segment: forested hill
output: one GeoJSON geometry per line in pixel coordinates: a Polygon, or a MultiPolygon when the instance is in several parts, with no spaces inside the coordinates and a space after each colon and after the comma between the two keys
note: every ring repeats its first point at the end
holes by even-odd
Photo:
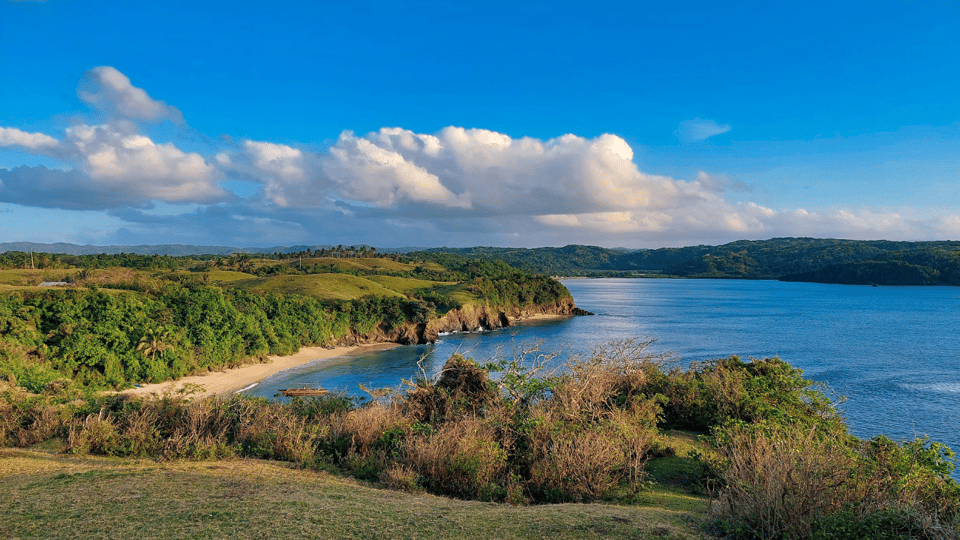
{"type": "MultiPolygon", "coordinates": [[[[8,242],[0,244],[0,253],[9,252],[39,253],[77,255],[127,254],[173,256],[230,255],[236,253],[259,254],[284,254],[301,252],[309,250],[315,252],[323,250],[334,251],[338,249],[358,250],[359,246],[303,245],[264,247],[241,247],[201,245],[166,244],[144,245],[111,245],[107,246],[91,245],[80,245],[65,243],[8,242]]],[[[423,248],[379,248],[380,253],[401,253],[423,248]]]]}
{"type": "Polygon", "coordinates": [[[97,389],[164,380],[265,359],[265,355],[290,354],[305,346],[390,342],[410,344],[435,341],[441,332],[481,330],[509,326],[512,320],[537,314],[580,315],[567,288],[549,276],[528,274],[499,261],[469,259],[446,254],[410,258],[363,249],[338,250],[333,257],[325,251],[255,257],[248,254],[195,257],[125,254],[76,255],[14,252],[0,253],[0,381],[11,381],[36,393],[62,384],[97,389]]]}
{"type": "Polygon", "coordinates": [[[484,247],[464,248],[442,248],[430,250],[482,258],[498,259],[524,270],[555,275],[582,276],[653,275],[694,278],[775,279],[832,283],[865,284],[941,284],[960,285],[960,241],[901,242],[880,240],[872,241],[802,238],[776,238],[762,241],[739,241],[717,246],[697,246],[640,250],[612,249],[591,246],[571,245],[566,247],[529,249],[484,247]]]}

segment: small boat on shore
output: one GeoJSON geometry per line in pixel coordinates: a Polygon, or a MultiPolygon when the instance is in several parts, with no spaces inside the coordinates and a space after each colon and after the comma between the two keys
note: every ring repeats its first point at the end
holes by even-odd
{"type": "Polygon", "coordinates": [[[328,390],[319,387],[315,388],[307,386],[285,389],[279,389],[280,394],[286,397],[306,397],[324,395],[328,393],[328,390]]]}

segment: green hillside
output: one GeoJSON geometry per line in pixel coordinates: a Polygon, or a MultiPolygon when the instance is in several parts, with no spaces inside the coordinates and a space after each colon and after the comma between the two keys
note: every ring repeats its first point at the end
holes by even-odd
{"type": "Polygon", "coordinates": [[[717,246],[697,246],[640,250],[609,249],[592,246],[574,246],[529,249],[484,247],[468,248],[441,248],[430,252],[447,253],[490,260],[502,260],[519,269],[553,275],[572,276],[608,276],[754,279],[777,279],[834,283],[887,284],[937,284],[960,285],[960,241],[903,242],[799,238],[776,238],[762,241],[739,241],[717,246]]]}

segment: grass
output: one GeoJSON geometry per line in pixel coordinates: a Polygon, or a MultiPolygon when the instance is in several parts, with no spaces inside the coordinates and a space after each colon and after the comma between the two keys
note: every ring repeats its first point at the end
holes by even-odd
{"type": "Polygon", "coordinates": [[[705,538],[696,527],[703,514],[696,510],[591,504],[567,504],[520,507],[390,491],[322,472],[295,469],[284,463],[246,459],[214,462],[174,462],[63,455],[51,449],[0,449],[0,518],[4,535],[10,538],[107,538],[130,537],[169,538],[389,538],[393,539],[492,538],[512,539],[647,538],[682,539],[705,538]]]}
{"type": "Polygon", "coordinates": [[[698,481],[701,471],[696,462],[691,458],[694,451],[704,452],[705,446],[697,440],[698,435],[692,432],[672,430],[660,432],[660,444],[669,449],[666,454],[674,454],[654,458],[647,462],[644,470],[658,487],[642,495],[641,503],[674,510],[701,513],[706,511],[706,501],[701,492],[698,481]]]}
{"type": "Polygon", "coordinates": [[[384,287],[403,294],[415,292],[419,290],[428,289],[437,286],[455,285],[457,283],[451,282],[443,282],[426,280],[411,278],[406,278],[390,276],[370,276],[368,279],[377,283],[384,287]]]}
{"type": "Polygon", "coordinates": [[[453,302],[457,302],[462,305],[471,304],[477,304],[481,303],[479,297],[467,290],[464,284],[449,284],[437,288],[437,293],[447,297],[453,302]]]}
{"type": "Polygon", "coordinates": [[[233,282],[233,286],[260,293],[297,294],[323,299],[336,300],[350,300],[370,295],[393,296],[403,296],[398,293],[366,278],[345,274],[327,273],[329,274],[299,275],[284,275],[265,278],[259,278],[233,282]]]}
{"type": "MultiPolygon", "coordinates": [[[[408,293],[430,288],[439,285],[456,287],[456,284],[418,279],[387,276],[373,276],[363,277],[350,274],[331,273],[304,275],[283,275],[264,278],[252,278],[248,275],[237,272],[216,271],[216,275],[211,275],[211,280],[221,280],[226,286],[234,286],[261,293],[296,294],[331,300],[349,300],[371,295],[392,296],[403,296],[408,293]]],[[[361,260],[381,260],[379,259],[357,259],[361,260]]],[[[398,264],[388,260],[386,262],[398,264]]]]}
{"type": "Polygon", "coordinates": [[[79,269],[4,269],[0,271],[0,285],[5,285],[15,287],[34,287],[44,281],[61,281],[68,276],[73,274],[79,271],[79,269]]]}
{"type": "Polygon", "coordinates": [[[385,258],[335,258],[328,257],[324,258],[311,258],[303,260],[303,266],[318,264],[319,265],[332,265],[344,271],[351,271],[356,269],[381,272],[404,272],[413,270],[414,265],[400,262],[385,258]]]}
{"type": "Polygon", "coordinates": [[[223,270],[212,270],[200,275],[206,275],[211,282],[223,284],[228,284],[239,281],[251,279],[251,274],[237,271],[223,270]]]}

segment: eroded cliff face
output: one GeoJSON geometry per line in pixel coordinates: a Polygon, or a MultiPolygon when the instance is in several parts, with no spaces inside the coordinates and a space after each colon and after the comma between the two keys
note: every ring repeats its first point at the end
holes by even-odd
{"type": "Polygon", "coordinates": [[[365,335],[351,335],[344,339],[345,343],[352,344],[385,342],[392,342],[404,344],[415,344],[432,343],[437,340],[440,333],[451,332],[470,332],[491,330],[510,326],[518,321],[537,315],[557,315],[562,316],[591,315],[593,314],[576,307],[572,298],[564,298],[552,303],[527,305],[522,307],[515,307],[505,310],[469,304],[457,309],[452,310],[439,319],[431,319],[427,324],[417,324],[408,322],[402,326],[389,330],[378,328],[365,335]]]}

